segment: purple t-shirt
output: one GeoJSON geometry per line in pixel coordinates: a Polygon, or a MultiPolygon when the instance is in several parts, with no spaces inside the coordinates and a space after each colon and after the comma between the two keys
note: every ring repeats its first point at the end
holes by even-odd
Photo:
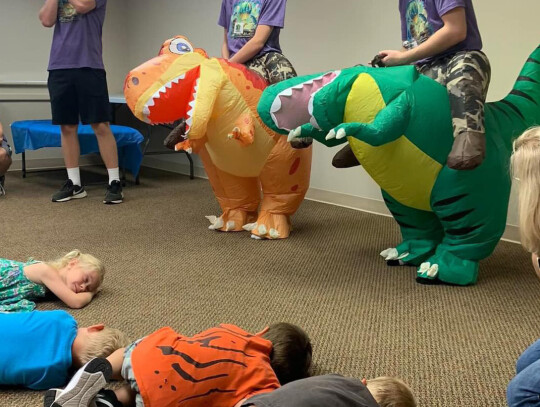
{"type": "Polygon", "coordinates": [[[258,25],[265,25],[274,27],[266,43],[255,58],[270,52],[282,52],[280,46],[279,41],[280,29],[284,27],[284,23],[286,4],[286,0],[222,0],[222,4],[218,24],[228,30],[227,31],[228,48],[231,56],[237,53],[254,35],[258,25]]]}
{"type": "Polygon", "coordinates": [[[441,53],[435,56],[416,62],[419,63],[424,63],[445,55],[467,50],[481,50],[482,46],[482,42],[475,15],[472,0],[399,0],[399,8],[401,17],[402,39],[404,48],[409,49],[416,47],[427,39],[435,32],[442,28],[444,24],[441,16],[458,7],[464,7],[465,9],[467,24],[467,37],[461,42],[441,53]]]}
{"type": "Polygon", "coordinates": [[[66,0],[58,0],[58,15],[55,27],[50,55],[48,70],[79,68],[86,68],[104,69],[102,54],[102,29],[105,17],[106,7],[107,0],[95,0],[96,6],[93,10],[85,14],[77,14],[73,6],[66,0]]]}

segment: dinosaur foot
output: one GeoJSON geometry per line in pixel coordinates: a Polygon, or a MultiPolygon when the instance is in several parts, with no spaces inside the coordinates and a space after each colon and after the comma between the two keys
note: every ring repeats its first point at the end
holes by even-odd
{"type": "Polygon", "coordinates": [[[458,285],[462,286],[475,284],[478,276],[478,262],[473,260],[463,259],[458,257],[451,253],[438,249],[436,254],[427,261],[421,264],[417,271],[417,282],[423,284],[437,284],[458,285]]]}
{"type": "Polygon", "coordinates": [[[388,266],[405,266],[410,264],[402,260],[406,257],[409,256],[409,252],[404,252],[400,254],[396,248],[389,248],[382,251],[380,255],[385,258],[388,266]]]}
{"type": "Polygon", "coordinates": [[[244,231],[243,226],[244,225],[255,220],[257,216],[257,212],[248,212],[241,210],[236,209],[232,209],[225,212],[219,217],[213,216],[205,216],[210,221],[211,225],[208,227],[210,230],[214,230],[228,232],[244,231]]]}
{"type": "Polygon", "coordinates": [[[288,215],[261,212],[256,222],[246,224],[242,227],[246,230],[251,232],[251,237],[255,239],[282,239],[288,237],[292,228],[290,222],[288,215]]]}

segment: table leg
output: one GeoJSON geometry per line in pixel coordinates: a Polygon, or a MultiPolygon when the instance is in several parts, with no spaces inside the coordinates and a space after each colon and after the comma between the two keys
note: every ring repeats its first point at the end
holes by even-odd
{"type": "Polygon", "coordinates": [[[22,155],[22,177],[25,178],[26,178],[26,166],[25,157],[25,153],[23,150],[22,155]]]}

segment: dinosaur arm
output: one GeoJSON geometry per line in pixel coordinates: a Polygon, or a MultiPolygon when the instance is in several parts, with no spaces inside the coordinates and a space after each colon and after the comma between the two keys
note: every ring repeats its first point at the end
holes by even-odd
{"type": "Polygon", "coordinates": [[[341,124],[330,131],[326,136],[326,140],[346,140],[346,137],[354,137],[373,146],[379,146],[395,140],[404,134],[409,121],[410,111],[409,99],[405,93],[393,101],[386,107],[378,113],[373,122],[369,123],[360,123],[354,122],[341,124]]]}
{"type": "Polygon", "coordinates": [[[291,142],[294,138],[301,137],[310,137],[327,146],[331,147],[345,143],[348,140],[344,139],[335,139],[337,138],[327,140],[325,137],[326,133],[313,127],[311,124],[305,124],[300,126],[293,130],[291,130],[288,136],[288,141],[291,142]]]}
{"type": "Polygon", "coordinates": [[[229,139],[235,139],[239,141],[242,145],[249,145],[253,143],[254,139],[255,128],[253,116],[249,112],[245,112],[239,116],[235,123],[235,126],[232,130],[228,135],[229,139]]]}

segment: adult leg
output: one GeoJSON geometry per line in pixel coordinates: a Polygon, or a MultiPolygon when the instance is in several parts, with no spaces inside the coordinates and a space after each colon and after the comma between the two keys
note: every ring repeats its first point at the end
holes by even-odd
{"type": "Polygon", "coordinates": [[[5,195],[5,186],[4,188],[5,180],[5,174],[9,168],[12,162],[11,155],[11,149],[7,142],[3,137],[2,128],[0,123],[0,196],[5,195]]]}
{"type": "Polygon", "coordinates": [[[63,155],[68,175],[68,179],[59,191],[53,195],[52,202],[63,202],[68,201],[74,198],[82,198],[86,196],[85,192],[80,179],[79,166],[80,147],[77,133],[79,118],[78,102],[75,85],[76,79],[76,69],[67,69],[63,70],[54,70],[49,73],[48,85],[51,101],[52,123],[61,126],[61,142],[63,155]]]}
{"type": "Polygon", "coordinates": [[[90,123],[96,135],[101,156],[107,169],[109,177],[109,183],[105,197],[103,202],[107,204],[114,204],[123,202],[123,197],[118,164],[118,152],[115,138],[111,131],[109,124],[111,116],[111,107],[109,101],[106,77],[105,71],[98,69],[84,69],[79,72],[80,78],[77,87],[77,91],[81,115],[81,121],[84,123],[90,123]]]}
{"type": "Polygon", "coordinates": [[[420,72],[434,79],[446,87],[449,95],[455,141],[448,157],[447,164],[451,169],[464,170],[473,169],[482,163],[485,153],[484,104],[490,80],[491,70],[488,58],[481,51],[467,51],[457,53],[452,57],[439,60],[419,67],[420,72]]]}

